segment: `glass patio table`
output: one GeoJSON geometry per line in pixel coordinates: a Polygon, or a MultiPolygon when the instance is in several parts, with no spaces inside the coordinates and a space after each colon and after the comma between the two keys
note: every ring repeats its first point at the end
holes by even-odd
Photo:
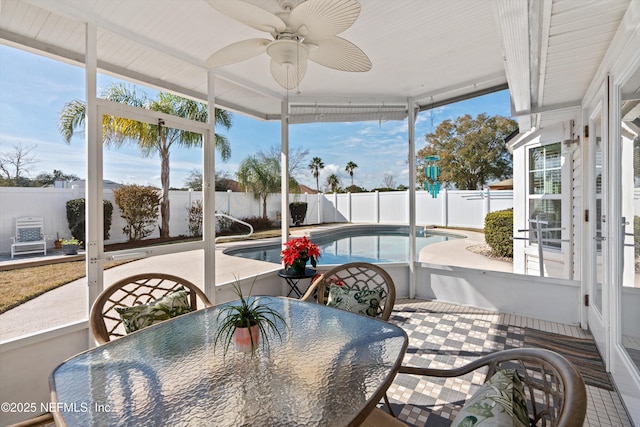
{"type": "Polygon", "coordinates": [[[221,344],[213,345],[220,306],[207,308],[157,324],[77,355],[58,366],[49,377],[55,421],[60,425],[79,426],[145,425],[190,426],[266,426],[285,425],[308,426],[358,426],[380,400],[393,380],[408,345],[407,334],[400,328],[384,321],[313,303],[279,297],[262,297],[286,319],[287,327],[277,322],[283,340],[271,334],[267,348],[259,347],[255,354],[238,352],[231,345],[226,354],[221,344]]]}

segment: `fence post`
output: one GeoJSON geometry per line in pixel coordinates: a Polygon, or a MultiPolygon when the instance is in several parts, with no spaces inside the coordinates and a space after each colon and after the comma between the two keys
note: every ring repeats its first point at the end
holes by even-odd
{"type": "Polygon", "coordinates": [[[334,222],[337,222],[338,216],[338,206],[337,193],[335,192],[333,193],[334,203],[334,222]]]}
{"type": "Polygon", "coordinates": [[[229,189],[227,191],[227,214],[231,216],[234,216],[231,211],[231,199],[232,191],[233,190],[229,189]]]}
{"type": "Polygon", "coordinates": [[[484,191],[486,192],[485,197],[485,213],[484,217],[491,212],[490,207],[490,196],[491,198],[490,189],[488,188],[484,191]]]}
{"type": "Polygon", "coordinates": [[[380,223],[380,194],[378,190],[376,190],[375,193],[375,223],[380,223]]]}
{"type": "Polygon", "coordinates": [[[350,192],[347,193],[348,197],[347,199],[348,205],[348,222],[351,223],[352,221],[352,193],[350,192]]]}
{"type": "Polygon", "coordinates": [[[322,193],[318,193],[316,194],[317,202],[317,220],[318,224],[322,224],[322,219],[323,209],[322,202],[323,196],[322,198],[322,193]]]}
{"type": "Polygon", "coordinates": [[[446,227],[448,226],[448,189],[446,188],[445,187],[444,191],[439,193],[439,195],[442,195],[442,218],[443,226],[446,227]]]}

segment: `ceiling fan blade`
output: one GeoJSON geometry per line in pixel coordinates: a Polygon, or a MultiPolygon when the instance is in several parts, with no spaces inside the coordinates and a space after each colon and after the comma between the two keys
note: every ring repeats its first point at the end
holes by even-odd
{"type": "Polygon", "coordinates": [[[307,60],[300,61],[297,66],[288,64],[280,64],[272,58],[270,67],[272,75],[276,82],[286,89],[295,89],[303,79],[307,68],[307,60]]]}
{"type": "Polygon", "coordinates": [[[359,15],[361,8],[360,3],[356,0],[309,0],[302,3],[293,9],[289,15],[288,22],[292,29],[299,32],[300,34],[315,40],[322,40],[336,35],[351,27],[359,15]]]}
{"type": "Polygon", "coordinates": [[[268,39],[256,38],[233,43],[217,51],[209,57],[205,63],[206,68],[214,68],[223,66],[242,61],[264,53],[267,47],[272,41],[268,39]]]}
{"type": "Polygon", "coordinates": [[[333,37],[328,39],[319,41],[309,41],[305,40],[305,45],[309,44],[309,59],[319,64],[333,69],[350,72],[362,72],[369,71],[372,67],[372,63],[366,54],[358,47],[354,44],[340,37],[333,37]]]}
{"type": "Polygon", "coordinates": [[[210,6],[229,17],[256,29],[270,33],[284,31],[286,24],[280,18],[268,11],[257,6],[237,0],[206,0],[210,6]]]}

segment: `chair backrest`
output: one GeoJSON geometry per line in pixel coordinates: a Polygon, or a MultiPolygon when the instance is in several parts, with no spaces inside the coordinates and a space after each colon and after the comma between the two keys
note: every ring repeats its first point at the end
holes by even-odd
{"type": "Polygon", "coordinates": [[[451,369],[442,369],[420,368],[401,366],[399,372],[408,374],[423,375],[434,377],[458,377],[488,365],[485,381],[492,377],[499,369],[516,369],[524,385],[529,417],[532,425],[538,425],[556,427],[582,427],[586,415],[587,405],[586,389],[582,377],[573,364],[561,355],[549,350],[537,348],[519,348],[500,351],[487,355],[460,367],[451,369]]]}
{"type": "Polygon", "coordinates": [[[90,315],[90,327],[96,343],[100,345],[125,335],[123,322],[116,308],[125,308],[140,304],[146,304],[159,299],[183,287],[188,291],[191,310],[198,310],[198,298],[200,302],[200,308],[208,307],[212,305],[206,296],[196,285],[185,279],[173,275],[157,273],[145,273],[124,278],[104,289],[93,304],[90,315]]]}
{"type": "Polygon", "coordinates": [[[19,242],[40,241],[44,239],[44,221],[42,217],[20,217],[16,219],[15,241],[19,242]]]}
{"type": "Polygon", "coordinates": [[[396,292],[394,282],[388,273],[381,267],[377,265],[363,262],[354,262],[345,264],[332,268],[314,280],[305,294],[301,298],[301,300],[313,301],[314,300],[321,304],[326,304],[329,287],[334,284],[351,289],[382,289],[379,313],[377,317],[387,321],[391,314],[396,298],[396,292]]]}

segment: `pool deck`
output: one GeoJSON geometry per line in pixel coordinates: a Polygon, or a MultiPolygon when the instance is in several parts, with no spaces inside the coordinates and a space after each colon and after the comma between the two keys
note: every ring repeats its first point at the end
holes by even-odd
{"type": "MultiPolygon", "coordinates": [[[[50,291],[0,315],[0,342],[76,322],[87,318],[88,314],[86,295],[82,288],[87,285],[85,279],[80,279],[50,291]],[[40,315],[34,316],[33,313],[45,313],[53,307],[65,306],[65,310],[56,310],[56,316],[40,315]]],[[[147,272],[157,272],[173,274],[183,277],[203,288],[204,253],[202,249],[180,253],[156,256],[135,261],[105,270],[104,275],[104,283],[109,284],[129,275],[147,272]]],[[[510,272],[512,268],[510,263],[491,259],[469,251],[466,247],[484,244],[484,235],[480,233],[453,230],[437,229],[436,231],[465,235],[466,239],[455,239],[426,246],[420,251],[419,260],[424,262],[510,272]]],[[[216,284],[233,281],[237,277],[275,272],[282,267],[278,264],[226,255],[222,252],[227,248],[240,245],[254,244],[258,241],[245,242],[240,242],[219,244],[215,254],[216,284]]],[[[292,235],[298,235],[330,231],[334,226],[321,226],[302,230],[292,229],[292,235]]],[[[54,260],[68,261],[72,258],[61,255],[52,255],[48,257],[30,257],[31,262],[35,259],[44,262],[54,260]]],[[[13,260],[0,260],[0,265],[27,263],[27,258],[13,260]]],[[[270,242],[277,242],[278,238],[264,240],[270,242]]]]}

